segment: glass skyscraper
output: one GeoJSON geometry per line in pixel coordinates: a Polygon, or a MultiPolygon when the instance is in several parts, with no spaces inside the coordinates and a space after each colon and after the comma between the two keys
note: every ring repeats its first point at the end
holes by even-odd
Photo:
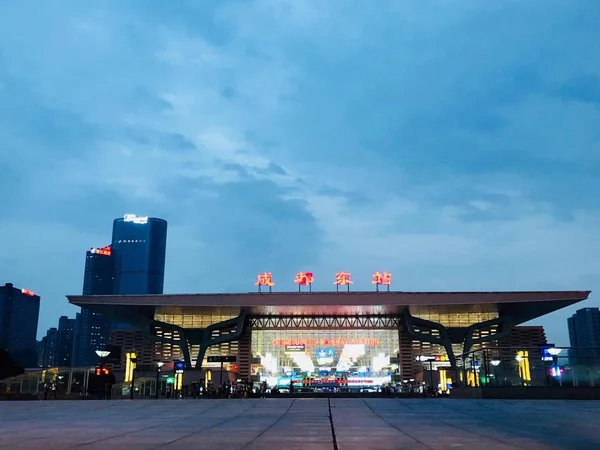
{"type": "Polygon", "coordinates": [[[116,276],[118,288],[115,294],[124,295],[147,294],[163,294],[167,230],[167,221],[158,218],[140,217],[128,213],[124,218],[115,219],[113,223],[113,231],[111,247],[116,257],[116,276]]]}
{"type": "MultiPolygon", "coordinates": [[[[98,358],[95,351],[104,349],[108,344],[110,329],[110,321],[98,313],[82,307],[81,313],[77,314],[74,332],[72,358],[72,366],[91,366],[97,364],[98,358]]],[[[83,295],[114,295],[118,287],[118,280],[116,276],[116,258],[110,246],[100,248],[92,248],[86,252],[86,258],[83,288],[83,295]]]]}
{"type": "MultiPolygon", "coordinates": [[[[113,220],[112,244],[103,248],[89,250],[86,254],[86,260],[83,295],[126,295],[163,294],[166,246],[167,222],[162,219],[136,216],[132,214],[113,220]]],[[[86,365],[90,366],[98,363],[97,350],[104,350],[109,344],[111,330],[132,328],[121,324],[114,323],[97,312],[82,308],[81,313],[77,315],[74,337],[73,365],[82,366],[86,365]]]]}

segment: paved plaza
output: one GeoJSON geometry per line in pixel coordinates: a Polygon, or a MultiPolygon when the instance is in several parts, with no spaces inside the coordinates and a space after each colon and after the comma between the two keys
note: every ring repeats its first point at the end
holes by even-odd
{"type": "Polygon", "coordinates": [[[0,448],[15,449],[163,449],[305,449],[312,450],[379,449],[447,449],[451,448],[518,449],[600,449],[600,402],[556,401],[517,401],[438,399],[279,399],[247,400],[198,400],[30,401],[8,401],[0,403],[0,448]]]}

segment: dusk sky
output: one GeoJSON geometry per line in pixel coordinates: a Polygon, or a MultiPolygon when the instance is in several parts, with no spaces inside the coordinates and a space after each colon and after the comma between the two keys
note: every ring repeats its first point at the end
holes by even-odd
{"type": "MultiPolygon", "coordinates": [[[[600,290],[600,0],[501,1],[461,0],[204,0],[192,1],[104,0],[99,2],[7,0],[0,2],[0,280],[41,294],[40,336],[63,315],[74,316],[78,309],[68,304],[65,294],[81,294],[86,249],[110,244],[112,220],[127,213],[164,218],[169,222],[165,293],[253,291],[257,272],[272,271],[277,290],[294,290],[293,277],[301,269],[315,272],[314,290],[332,290],[335,271],[351,271],[355,290],[371,290],[371,273],[386,270],[393,274],[393,289],[408,291],[600,290]]],[[[533,322],[545,326],[550,342],[568,346],[566,318],[581,306],[599,306],[600,297],[593,292],[590,300],[533,322]]]]}

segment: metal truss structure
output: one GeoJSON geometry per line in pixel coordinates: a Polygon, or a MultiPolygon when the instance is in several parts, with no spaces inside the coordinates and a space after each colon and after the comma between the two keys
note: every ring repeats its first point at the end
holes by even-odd
{"type": "Polygon", "coordinates": [[[250,317],[250,328],[266,330],[273,329],[353,329],[357,328],[374,329],[398,329],[400,326],[400,317],[394,316],[382,316],[379,315],[375,316],[256,316],[250,317]]]}

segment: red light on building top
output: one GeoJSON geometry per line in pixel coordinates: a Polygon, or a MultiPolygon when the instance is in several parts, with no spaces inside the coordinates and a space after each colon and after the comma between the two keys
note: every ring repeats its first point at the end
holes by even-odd
{"type": "Polygon", "coordinates": [[[274,281],[273,283],[272,273],[268,272],[263,272],[265,273],[259,274],[257,276],[257,280],[255,283],[256,286],[266,286],[271,287],[275,285],[274,281]]]}
{"type": "Polygon", "coordinates": [[[110,256],[111,254],[111,247],[110,245],[102,248],[94,248],[90,249],[90,252],[93,254],[97,254],[101,255],[110,256]]]}
{"type": "Polygon", "coordinates": [[[343,286],[353,284],[353,282],[351,279],[351,274],[347,272],[338,272],[337,274],[336,272],[336,277],[334,283],[333,282],[334,285],[343,286]]]}
{"type": "Polygon", "coordinates": [[[299,285],[310,285],[314,282],[314,277],[312,272],[300,272],[295,275],[294,283],[295,283],[299,285]]]}
{"type": "Polygon", "coordinates": [[[30,296],[35,296],[35,293],[32,291],[26,289],[22,289],[21,291],[23,295],[24,294],[30,296]]]}

